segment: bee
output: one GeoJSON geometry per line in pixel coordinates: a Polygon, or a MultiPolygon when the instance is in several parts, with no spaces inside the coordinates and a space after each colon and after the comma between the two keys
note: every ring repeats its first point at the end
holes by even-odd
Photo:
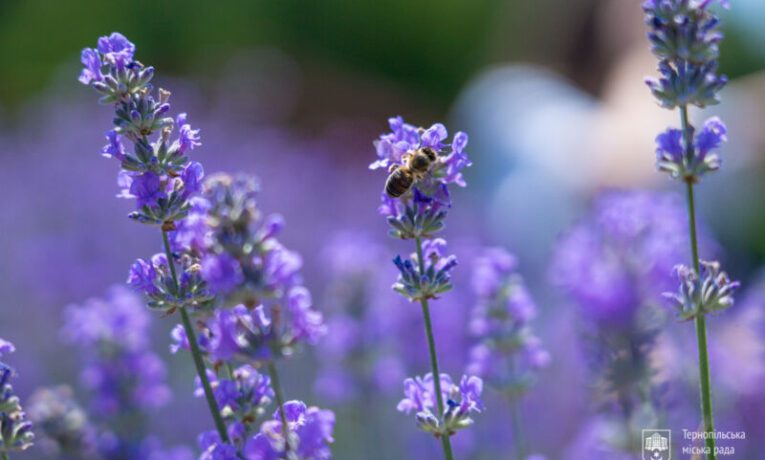
{"type": "Polygon", "coordinates": [[[424,147],[413,152],[406,154],[404,165],[393,165],[385,184],[385,191],[387,195],[393,198],[398,198],[407,192],[413,185],[417,181],[422,179],[430,170],[432,166],[437,160],[437,154],[432,148],[424,147]]]}

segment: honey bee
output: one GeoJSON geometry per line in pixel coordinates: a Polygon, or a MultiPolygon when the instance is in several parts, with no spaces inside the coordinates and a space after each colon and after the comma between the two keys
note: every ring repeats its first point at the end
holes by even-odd
{"type": "Polygon", "coordinates": [[[404,165],[393,165],[385,184],[385,191],[387,195],[393,198],[397,198],[403,195],[413,186],[415,182],[424,178],[433,165],[437,160],[437,154],[432,148],[424,147],[410,153],[406,154],[404,165]]]}

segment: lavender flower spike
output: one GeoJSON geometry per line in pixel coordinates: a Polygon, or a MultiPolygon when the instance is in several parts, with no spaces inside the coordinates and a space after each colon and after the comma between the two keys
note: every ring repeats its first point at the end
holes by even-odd
{"type": "MultiPolygon", "coordinates": [[[[657,168],[686,183],[689,213],[693,273],[703,280],[696,234],[694,191],[693,187],[705,173],[719,168],[720,160],[712,151],[726,139],[726,126],[718,119],[709,119],[701,132],[694,137],[695,128],[689,123],[688,106],[693,105],[702,108],[719,102],[718,93],[726,85],[727,77],[718,74],[719,46],[723,36],[719,29],[719,20],[711,10],[712,0],[645,0],[643,8],[653,54],[658,58],[660,78],[650,78],[645,81],[661,106],[670,109],[678,108],[680,113],[680,130],[669,130],[657,138],[657,168]]],[[[705,306],[700,303],[689,308],[681,301],[681,315],[695,317],[698,343],[701,399],[705,431],[707,435],[705,444],[709,459],[716,460],[712,402],[705,315],[709,308],[720,309],[723,305],[705,306]]],[[[685,275],[680,297],[687,297],[682,292],[695,282],[685,275]]],[[[729,8],[728,0],[721,0],[720,5],[729,8]]],[[[727,292],[720,294],[727,303],[727,292]]],[[[710,299],[694,298],[698,303],[710,299]]],[[[697,291],[695,295],[707,296],[697,291]]]]}
{"type": "MultiPolygon", "coordinates": [[[[14,375],[14,371],[4,363],[0,362],[0,458],[7,459],[10,452],[21,451],[25,450],[31,446],[35,436],[32,431],[32,425],[21,406],[20,400],[10,383],[10,379],[14,375]]],[[[14,351],[15,347],[12,343],[0,338],[0,356],[14,351]]]]}
{"type": "Polygon", "coordinates": [[[179,261],[184,270],[179,275],[175,269],[176,256],[171,249],[167,233],[176,229],[176,222],[184,218],[192,209],[195,196],[199,191],[204,174],[201,164],[191,161],[187,154],[201,144],[198,130],[192,129],[184,112],[174,119],[168,115],[170,108],[170,92],[162,89],[155,91],[150,83],[154,73],[153,68],[144,66],[134,59],[135,45],[122,35],[116,32],[99,39],[96,48],[83,50],[81,57],[84,68],[78,81],[91,87],[101,95],[100,102],[114,106],[113,128],[107,133],[108,144],[101,150],[104,155],[119,161],[118,184],[122,189],[118,197],[136,200],[136,210],[128,216],[141,223],[159,226],[162,233],[164,254],[155,257],[150,261],[138,260],[131,270],[129,283],[148,296],[152,307],[164,309],[168,313],[179,311],[191,349],[197,374],[201,380],[210,411],[221,439],[227,440],[228,436],[207,377],[205,364],[199,351],[194,329],[187,308],[205,306],[212,301],[199,275],[199,265],[189,263],[188,257],[179,261]],[[124,141],[133,148],[126,149],[124,141]]]}
{"type": "Polygon", "coordinates": [[[678,265],[675,269],[677,276],[680,281],[680,286],[677,293],[664,293],[666,297],[672,300],[677,307],[681,320],[689,320],[703,314],[718,312],[731,307],[734,303],[733,294],[741,284],[736,281],[731,281],[726,273],[720,270],[720,264],[716,262],[700,261],[701,271],[698,275],[693,269],[684,265],[678,265]]]}
{"type": "Polygon", "coordinates": [[[483,390],[483,381],[478,377],[463,376],[459,384],[455,384],[448,375],[442,374],[440,380],[440,389],[443,397],[447,402],[446,410],[439,415],[433,375],[429,373],[423,377],[409,378],[404,381],[404,390],[405,398],[399,402],[397,409],[407,414],[415,413],[419,428],[438,437],[448,437],[473,424],[472,413],[480,413],[483,409],[483,404],[480,397],[483,390]]]}
{"type": "Polygon", "coordinates": [[[450,378],[440,373],[429,302],[452,288],[450,272],[457,264],[455,256],[445,255],[446,240],[434,236],[442,230],[451,201],[448,186],[454,183],[462,187],[467,186],[461,171],[472,164],[465,151],[469,137],[463,132],[456,133],[451,142],[447,143],[448,134],[445,125],[437,123],[426,129],[407,124],[401,117],[389,118],[391,132],[381,135],[374,143],[378,159],[369,166],[372,170],[386,168],[389,173],[382,194],[382,204],[378,210],[386,219],[390,227],[390,235],[399,239],[414,239],[416,252],[406,259],[396,255],[394,262],[399,271],[399,278],[392,288],[410,301],[418,301],[421,305],[431,365],[431,378],[405,380],[405,391],[407,398],[400,403],[399,409],[408,412],[416,408],[420,427],[434,434],[440,439],[446,460],[454,460],[450,438],[456,431],[473,423],[468,413],[478,410],[479,404],[470,403],[479,396],[483,383],[478,377],[463,377],[465,393],[452,396],[453,385],[450,378]]]}
{"type": "Polygon", "coordinates": [[[689,105],[695,105],[702,108],[719,102],[717,94],[727,82],[727,78],[717,74],[719,54],[719,46],[722,36],[718,29],[719,20],[710,10],[710,1],[699,2],[692,0],[647,0],[642,4],[645,15],[645,21],[649,28],[648,38],[651,43],[653,52],[659,60],[659,71],[661,75],[660,79],[646,78],[646,83],[662,106],[670,109],[689,105]]]}
{"type": "Polygon", "coordinates": [[[425,175],[411,184],[407,191],[399,197],[392,197],[382,192],[382,203],[378,210],[387,220],[391,228],[391,235],[400,239],[430,238],[443,228],[446,214],[451,205],[448,185],[455,184],[462,187],[467,186],[461,171],[472,164],[465,151],[468,141],[468,135],[460,131],[454,135],[451,143],[447,143],[447,131],[443,124],[437,123],[426,129],[407,124],[400,116],[388,120],[392,132],[381,135],[374,143],[378,159],[370,165],[370,169],[401,169],[407,167],[407,158],[420,149],[426,148],[435,153],[435,158],[430,164],[425,175]]]}
{"type": "Polygon", "coordinates": [[[516,272],[517,264],[515,257],[501,248],[491,248],[484,251],[483,255],[475,261],[472,279],[473,289],[477,297],[477,302],[473,310],[470,329],[477,342],[470,351],[470,361],[467,368],[468,372],[483,378],[486,382],[508,398],[512,409],[513,425],[513,438],[518,458],[526,458],[519,400],[535,384],[538,371],[549,364],[550,354],[542,346],[539,339],[533,334],[529,322],[536,314],[537,308],[522,279],[516,272]]]}
{"type": "Polygon", "coordinates": [[[85,48],[82,53],[83,70],[78,81],[91,87],[100,94],[102,103],[113,104],[115,109],[114,126],[106,135],[108,142],[102,151],[103,155],[119,161],[121,169],[118,182],[123,189],[118,196],[136,200],[137,210],[129,216],[142,223],[172,227],[172,222],[183,217],[190,208],[189,198],[198,191],[198,187],[204,173],[200,164],[189,160],[187,152],[200,145],[198,130],[192,129],[188,123],[186,114],[181,114],[175,119],[168,117],[170,92],[160,89],[155,93],[150,83],[155,70],[134,60],[135,46],[124,36],[116,32],[99,39],[97,48],[85,48]],[[133,145],[131,151],[126,149],[124,140],[133,145]],[[172,137],[173,130],[177,132],[177,138],[172,137]]]}

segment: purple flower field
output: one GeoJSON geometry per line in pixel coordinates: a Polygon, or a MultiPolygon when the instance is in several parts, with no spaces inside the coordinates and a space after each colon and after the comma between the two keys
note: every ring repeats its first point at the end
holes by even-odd
{"type": "MultiPolygon", "coordinates": [[[[590,57],[611,71],[599,78],[564,67],[542,38],[522,46],[529,58],[491,58],[466,70],[451,98],[438,94],[439,77],[404,88],[375,69],[371,55],[355,72],[332,65],[360,57],[346,48],[347,60],[319,51],[330,35],[317,34],[315,48],[290,45],[286,36],[330,17],[317,5],[294,30],[265,5],[264,44],[253,45],[236,36],[237,7],[220,8],[231,25],[231,38],[199,50],[198,63],[178,65],[190,51],[182,38],[157,40],[148,27],[102,21],[92,36],[65,50],[49,82],[15,102],[0,90],[0,181],[7,192],[0,221],[0,294],[0,460],[346,460],[765,459],[765,209],[760,204],[764,174],[761,96],[765,93],[764,54],[756,71],[740,72],[746,43],[757,40],[745,14],[765,19],[765,9],[723,0],[649,0],[593,3],[593,21],[570,40],[606,54],[590,57]]],[[[432,53],[451,42],[435,32],[436,44],[415,54],[424,71],[432,53]]],[[[529,20],[555,29],[535,6],[529,20]]],[[[569,41],[564,27],[551,35],[561,43],[569,41]]],[[[21,21],[22,11],[10,9],[9,22],[21,21]]],[[[507,46],[498,36],[486,40],[495,47],[507,46]]],[[[414,67],[402,50],[401,65],[414,67]]]]}

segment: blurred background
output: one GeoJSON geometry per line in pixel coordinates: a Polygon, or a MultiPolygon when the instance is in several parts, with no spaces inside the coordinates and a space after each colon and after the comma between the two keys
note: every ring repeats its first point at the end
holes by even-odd
{"type": "MultiPolygon", "coordinates": [[[[384,340],[400,348],[399,360],[389,367],[392,390],[375,389],[341,398],[319,379],[326,370],[320,346],[283,365],[288,396],[337,410],[335,459],[438,458],[432,441],[394,408],[400,396],[400,377],[425,372],[425,355],[409,357],[407,344],[425,353],[418,313],[386,290],[397,274],[389,259],[412,249],[405,243],[389,240],[385,222],[376,212],[385,175],[366,168],[375,157],[371,141],[387,129],[387,118],[398,114],[417,126],[443,121],[450,130],[469,132],[472,167],[465,174],[469,187],[455,191],[446,235],[460,260],[455,289],[434,310],[447,372],[462,373],[472,338],[464,326],[475,301],[470,289],[471,264],[483,247],[500,246],[515,254],[540,312],[532,324],[553,358],[522,405],[528,449],[551,458],[641,458],[603,451],[603,413],[588,357],[582,315],[564,289],[555,288],[550,272],[562,234],[592,217],[599,195],[615,190],[653,190],[683,199],[681,185],[654,171],[654,136],[677,121],[677,114],[658,108],[642,80],[654,72],[638,0],[441,0],[356,2],[347,0],[62,2],[0,0],[0,182],[4,197],[0,219],[0,336],[16,343],[19,351],[7,359],[20,373],[15,385],[25,399],[38,387],[68,383],[85,405],[87,396],[81,387],[81,352],[60,340],[65,308],[105,294],[111,285],[122,283],[133,260],[159,250],[156,231],[126,220],[132,203],[116,199],[116,165],[98,156],[110,123],[111,109],[97,105],[91,91],[77,82],[80,50],[111,31],[120,31],[136,44],[139,61],[157,67],[156,84],[173,91],[173,111],[188,112],[192,125],[201,129],[203,146],[192,154],[208,171],[247,172],[261,178],[261,208],[285,216],[284,243],[303,254],[306,282],[329,321],[346,313],[337,298],[338,273],[330,269],[344,242],[363,241],[378,248],[364,263],[377,264],[386,289],[377,289],[371,299],[398,315],[384,340]]],[[[717,114],[728,124],[730,142],[723,148],[723,171],[701,181],[698,199],[703,226],[730,275],[743,282],[742,302],[713,322],[710,342],[723,350],[711,365],[720,369],[713,379],[720,428],[753,430],[765,424],[762,308],[759,269],[765,261],[765,130],[765,27],[765,3],[759,0],[737,0],[723,14],[722,72],[731,78],[720,105],[690,115],[696,122],[717,114]]],[[[173,398],[146,421],[147,430],[169,444],[195,447],[197,433],[210,428],[203,401],[193,397],[191,360],[168,353],[169,331],[175,321],[151,315],[152,348],[165,360],[173,398]]],[[[516,458],[503,399],[489,394],[486,412],[471,431],[458,434],[460,458],[516,458]]],[[[751,432],[734,458],[765,458],[765,441],[751,432]]],[[[696,349],[691,347],[672,364],[676,373],[692,372],[696,349]]],[[[691,333],[692,325],[668,320],[661,332],[675,338],[691,333]]],[[[689,385],[688,419],[696,421],[695,386],[689,385]]],[[[35,449],[18,458],[49,458],[35,449]]],[[[683,420],[671,428],[696,428],[683,420]]]]}

